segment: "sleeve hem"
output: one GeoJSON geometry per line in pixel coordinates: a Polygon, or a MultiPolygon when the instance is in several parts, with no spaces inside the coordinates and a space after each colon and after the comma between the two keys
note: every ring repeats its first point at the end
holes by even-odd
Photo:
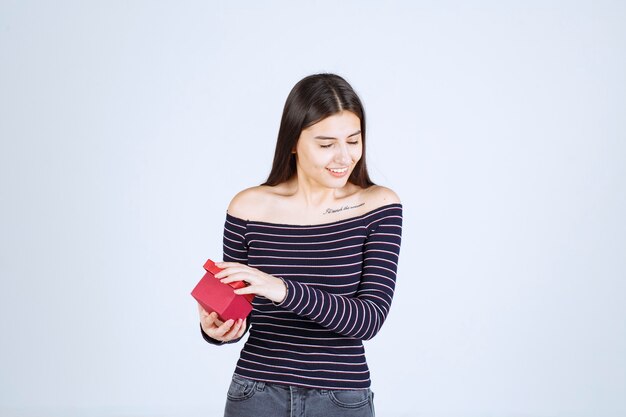
{"type": "Polygon", "coordinates": [[[282,308],[289,309],[294,299],[296,292],[295,284],[279,276],[279,278],[285,283],[287,292],[285,297],[282,301],[278,303],[273,303],[277,306],[282,308]]]}

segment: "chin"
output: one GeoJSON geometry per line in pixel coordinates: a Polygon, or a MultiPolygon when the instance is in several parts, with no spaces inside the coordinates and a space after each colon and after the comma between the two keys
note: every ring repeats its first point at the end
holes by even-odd
{"type": "Polygon", "coordinates": [[[337,179],[329,181],[326,181],[324,185],[328,187],[329,188],[339,189],[345,187],[348,182],[348,177],[345,178],[337,179]]]}

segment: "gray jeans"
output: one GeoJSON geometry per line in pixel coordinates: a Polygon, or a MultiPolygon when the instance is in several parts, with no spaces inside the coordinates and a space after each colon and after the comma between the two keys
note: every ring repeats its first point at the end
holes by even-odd
{"type": "Polygon", "coordinates": [[[374,417],[373,392],[369,389],[347,390],[337,390],[315,389],[267,383],[248,379],[235,374],[228,391],[224,417],[246,417],[250,416],[259,417],[374,417]]]}

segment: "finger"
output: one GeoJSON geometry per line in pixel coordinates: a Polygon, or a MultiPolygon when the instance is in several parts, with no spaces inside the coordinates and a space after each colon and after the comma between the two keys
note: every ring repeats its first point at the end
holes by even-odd
{"type": "Polygon", "coordinates": [[[204,328],[211,329],[215,329],[219,327],[222,323],[217,317],[217,313],[213,312],[211,314],[207,314],[201,317],[201,322],[204,328]]]}
{"type": "Polygon", "coordinates": [[[237,334],[236,338],[241,338],[245,332],[246,328],[246,319],[243,319],[239,330],[237,334]]]}
{"type": "Polygon", "coordinates": [[[230,267],[243,266],[245,265],[237,262],[215,262],[215,265],[222,269],[230,267]]]}
{"type": "Polygon", "coordinates": [[[200,312],[200,319],[206,322],[212,322],[212,315],[207,312],[206,310],[202,309],[200,312]]]}
{"type": "Polygon", "coordinates": [[[216,329],[215,323],[212,316],[205,311],[204,314],[201,314],[200,324],[204,332],[210,335],[213,333],[214,329],[216,329]]]}
{"type": "Polygon", "coordinates": [[[236,320],[233,325],[226,333],[222,334],[218,333],[219,329],[212,332],[211,338],[212,337],[223,342],[226,342],[234,339],[236,337],[234,337],[239,328],[239,327],[236,320]]]}
{"type": "Polygon", "coordinates": [[[213,322],[216,327],[218,327],[222,326],[224,322],[223,322],[218,318],[218,314],[216,312],[212,312],[211,315],[213,322]]]}
{"type": "Polygon", "coordinates": [[[212,323],[212,319],[210,318],[210,314],[200,306],[199,307],[199,315],[201,323],[203,323],[203,325],[211,325],[212,323]]]}
{"type": "Polygon", "coordinates": [[[219,337],[223,337],[230,329],[235,321],[233,319],[229,319],[216,329],[214,330],[214,334],[219,337]]]}
{"type": "Polygon", "coordinates": [[[234,293],[238,295],[259,294],[257,286],[250,285],[239,289],[234,289],[234,293]]]}
{"type": "Polygon", "coordinates": [[[213,276],[217,278],[222,278],[234,275],[234,274],[249,273],[250,273],[250,269],[248,268],[243,267],[239,265],[235,267],[229,267],[222,270],[213,276]]]}
{"type": "Polygon", "coordinates": [[[224,339],[231,340],[237,337],[238,332],[239,333],[242,323],[241,319],[238,319],[234,324],[230,330],[224,335],[224,339]]]}
{"type": "Polygon", "coordinates": [[[250,283],[257,283],[260,279],[254,275],[247,273],[238,273],[233,275],[232,275],[219,279],[223,283],[228,284],[233,282],[242,281],[250,283]]]}

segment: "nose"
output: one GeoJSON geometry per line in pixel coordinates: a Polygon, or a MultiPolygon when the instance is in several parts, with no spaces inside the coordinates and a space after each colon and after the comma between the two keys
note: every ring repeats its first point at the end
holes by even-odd
{"type": "Polygon", "coordinates": [[[350,165],[352,161],[352,159],[348,151],[347,145],[344,144],[337,147],[338,151],[335,155],[335,162],[344,166],[350,165]]]}

